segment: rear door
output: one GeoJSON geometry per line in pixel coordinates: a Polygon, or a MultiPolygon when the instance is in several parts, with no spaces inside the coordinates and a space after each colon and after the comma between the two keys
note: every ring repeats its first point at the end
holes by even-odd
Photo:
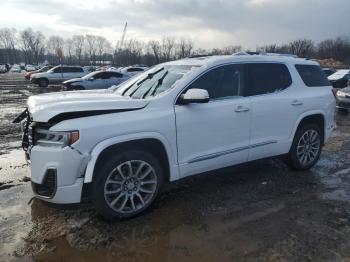
{"type": "Polygon", "coordinates": [[[243,76],[240,65],[225,65],[210,70],[192,83],[184,92],[189,89],[194,88],[204,89],[208,91],[210,98],[208,103],[181,105],[179,104],[175,105],[177,135],[178,155],[181,176],[184,177],[193,174],[211,170],[240,163],[247,161],[249,149],[249,139],[251,119],[250,103],[250,99],[241,96],[241,92],[243,85],[243,76]]]}
{"type": "Polygon", "coordinates": [[[251,147],[249,155],[249,160],[253,160],[266,157],[287,153],[289,149],[289,140],[298,117],[304,109],[304,105],[301,97],[303,94],[295,88],[295,83],[293,83],[291,75],[287,66],[281,63],[250,63],[245,65],[246,71],[244,96],[251,99],[252,118],[251,135],[251,147]]]}

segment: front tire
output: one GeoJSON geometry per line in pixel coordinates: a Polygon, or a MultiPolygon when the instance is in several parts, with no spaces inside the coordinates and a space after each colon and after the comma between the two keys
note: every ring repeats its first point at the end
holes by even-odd
{"type": "Polygon", "coordinates": [[[38,83],[39,87],[47,87],[49,83],[49,81],[47,79],[43,78],[42,78],[38,80],[38,83]]]}
{"type": "Polygon", "coordinates": [[[151,206],[158,194],[160,188],[163,182],[163,171],[158,159],[148,152],[140,150],[129,150],[121,153],[107,160],[96,174],[92,186],[92,202],[99,213],[108,220],[113,220],[117,218],[131,218],[143,212],[151,206]]]}
{"type": "Polygon", "coordinates": [[[306,124],[299,128],[296,133],[293,142],[292,146],[288,155],[288,162],[291,167],[297,170],[305,170],[309,169],[315,165],[319,158],[322,150],[322,138],[321,131],[318,125],[314,124],[306,124]]]}

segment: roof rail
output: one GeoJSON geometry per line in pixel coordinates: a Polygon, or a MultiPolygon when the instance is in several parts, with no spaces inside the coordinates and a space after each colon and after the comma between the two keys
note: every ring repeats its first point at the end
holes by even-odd
{"type": "Polygon", "coordinates": [[[284,56],[289,57],[298,58],[298,56],[293,54],[279,53],[275,53],[259,52],[246,52],[242,51],[244,52],[238,52],[231,55],[237,56],[244,55],[257,55],[274,56],[284,56]]]}

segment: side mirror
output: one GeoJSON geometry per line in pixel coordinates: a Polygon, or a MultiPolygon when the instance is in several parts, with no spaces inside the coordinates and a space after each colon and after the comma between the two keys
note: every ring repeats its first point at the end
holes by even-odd
{"type": "Polygon", "coordinates": [[[199,103],[205,103],[209,102],[209,95],[207,90],[201,89],[197,89],[193,88],[187,90],[186,93],[182,94],[179,98],[178,103],[180,104],[199,103]]]}
{"type": "Polygon", "coordinates": [[[89,81],[93,81],[94,79],[95,78],[91,77],[87,80],[89,81]]]}

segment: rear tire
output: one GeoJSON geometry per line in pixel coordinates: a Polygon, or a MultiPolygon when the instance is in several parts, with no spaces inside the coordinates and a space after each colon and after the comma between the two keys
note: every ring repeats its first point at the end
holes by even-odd
{"type": "Polygon", "coordinates": [[[47,87],[49,83],[49,81],[47,79],[43,78],[42,78],[38,80],[38,83],[39,87],[47,87]]]}
{"type": "Polygon", "coordinates": [[[322,150],[322,137],[320,127],[316,124],[306,124],[300,127],[299,127],[296,133],[290,150],[287,157],[288,159],[288,163],[293,169],[300,170],[305,170],[309,169],[315,165],[319,158],[322,150]]]}
{"type": "Polygon", "coordinates": [[[143,212],[151,206],[158,194],[160,188],[163,183],[164,174],[161,165],[156,157],[150,153],[142,150],[128,150],[110,158],[103,165],[94,175],[95,177],[92,183],[92,202],[99,213],[106,219],[111,220],[125,218],[130,218],[138,215],[143,212]]]}

